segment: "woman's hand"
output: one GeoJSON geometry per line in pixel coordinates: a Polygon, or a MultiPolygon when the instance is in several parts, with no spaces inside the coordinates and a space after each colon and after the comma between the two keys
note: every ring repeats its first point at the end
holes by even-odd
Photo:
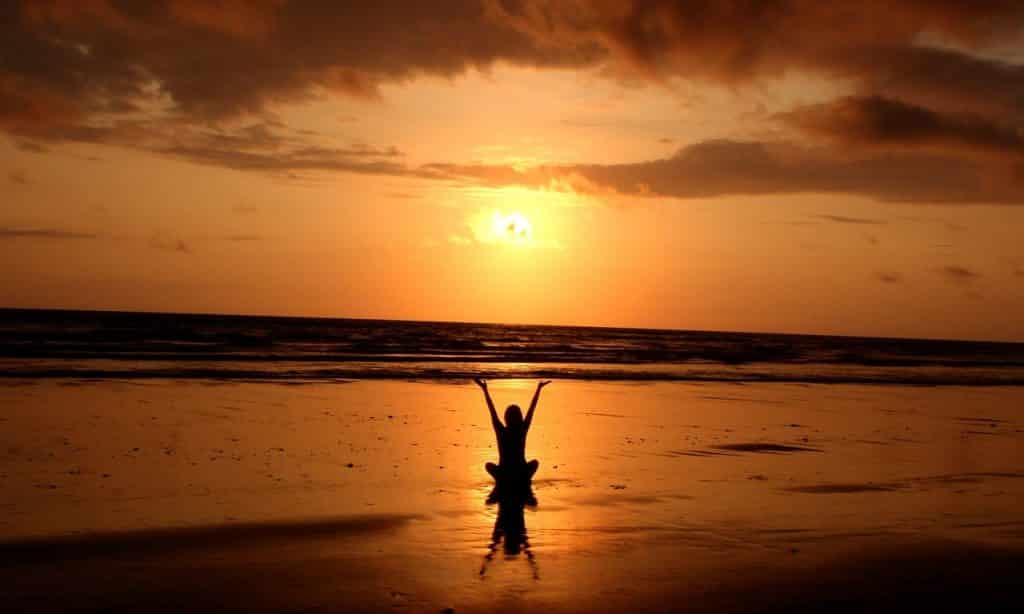
{"type": "Polygon", "coordinates": [[[551,383],[551,381],[549,380],[544,380],[537,383],[537,389],[539,390],[551,383]]]}
{"type": "Polygon", "coordinates": [[[487,389],[487,381],[481,378],[475,378],[474,381],[480,388],[486,391],[487,389]]]}

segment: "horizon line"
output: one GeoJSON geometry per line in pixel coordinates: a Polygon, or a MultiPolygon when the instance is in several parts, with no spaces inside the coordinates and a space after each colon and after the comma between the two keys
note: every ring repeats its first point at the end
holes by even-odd
{"type": "Polygon", "coordinates": [[[138,315],[252,318],[271,318],[304,320],[346,320],[351,321],[490,326],[554,328],[573,328],[684,333],[739,335],[766,335],[800,337],[821,337],[902,341],[925,341],[1017,345],[1024,344],[1024,340],[999,340],[968,338],[930,337],[912,337],[799,332],[723,330],[630,326],[497,322],[367,317],[269,314],[251,313],[225,313],[194,311],[161,311],[118,309],[97,309],[34,307],[10,307],[0,306],[0,312],[51,312],[138,315]]]}

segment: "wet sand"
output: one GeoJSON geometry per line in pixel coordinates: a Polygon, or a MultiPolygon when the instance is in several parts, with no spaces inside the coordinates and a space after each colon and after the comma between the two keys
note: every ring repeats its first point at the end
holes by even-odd
{"type": "MultiPolygon", "coordinates": [[[[542,464],[534,484],[535,506],[487,504],[491,484],[482,464],[497,455],[480,393],[471,385],[383,381],[298,385],[155,381],[142,383],[43,381],[0,386],[0,596],[17,611],[177,611],[187,607],[243,611],[520,611],[539,607],[551,611],[857,611],[1017,609],[1019,569],[1024,561],[1024,420],[1019,415],[1024,389],[770,384],[649,384],[557,382],[545,390],[526,452],[542,464]]],[[[528,402],[531,382],[507,381],[491,385],[497,404],[528,402]]]]}

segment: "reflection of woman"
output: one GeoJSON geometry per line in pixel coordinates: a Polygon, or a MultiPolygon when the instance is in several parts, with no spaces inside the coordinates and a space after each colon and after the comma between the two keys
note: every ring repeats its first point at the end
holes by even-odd
{"type": "Polygon", "coordinates": [[[524,515],[524,506],[536,506],[536,501],[531,490],[527,489],[520,497],[508,497],[496,499],[498,506],[497,516],[492,534],[491,542],[479,572],[480,577],[485,576],[489,564],[495,557],[501,545],[506,558],[516,558],[520,553],[524,553],[534,579],[539,579],[539,571],[527,537],[524,515]]]}
{"type": "Polygon", "coordinates": [[[524,421],[520,408],[516,405],[511,405],[506,409],[504,426],[499,420],[485,380],[478,379],[474,380],[484,392],[497,440],[499,452],[499,464],[487,463],[485,468],[499,484],[506,480],[529,481],[537,470],[539,463],[535,459],[527,463],[525,457],[525,448],[526,438],[542,388],[551,382],[542,380],[538,384],[529,409],[524,421]]]}

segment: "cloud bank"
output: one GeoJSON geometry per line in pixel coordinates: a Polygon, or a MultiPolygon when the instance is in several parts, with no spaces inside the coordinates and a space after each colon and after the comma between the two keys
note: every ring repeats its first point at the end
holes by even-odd
{"type": "Polygon", "coordinates": [[[570,185],[582,190],[611,190],[620,194],[688,199],[736,195],[759,195],[805,193],[843,193],[892,202],[961,203],[1024,203],[1024,173],[1019,165],[991,163],[944,154],[887,152],[868,156],[852,155],[839,148],[807,147],[785,142],[716,140],[697,143],[682,148],[672,157],[636,163],[605,165],[568,165],[539,167],[528,169],[481,165],[432,165],[427,170],[440,174],[495,186],[514,185],[533,187],[570,185]]]}
{"type": "Polygon", "coordinates": [[[255,172],[355,172],[510,185],[552,185],[676,198],[809,192],[851,193],[887,201],[1024,203],[1024,67],[1003,51],[1022,46],[1024,4],[1010,0],[825,3],[806,0],[692,0],[454,0],[432,4],[411,0],[380,0],[371,3],[283,0],[173,0],[130,4],[111,0],[25,0],[0,4],[0,126],[23,150],[44,153],[50,144],[85,142],[131,147],[205,164],[255,172]],[[844,85],[844,96],[821,104],[794,108],[773,118],[783,133],[777,141],[713,140],[685,145],[671,158],[608,165],[578,164],[524,170],[443,162],[410,168],[397,150],[356,144],[327,145],[296,134],[284,139],[273,125],[226,130],[223,123],[261,116],[278,104],[297,103],[328,95],[377,98],[382,84],[406,82],[427,75],[450,77],[500,64],[546,69],[584,70],[609,77],[665,84],[676,78],[734,88],[795,72],[844,85]]]}

